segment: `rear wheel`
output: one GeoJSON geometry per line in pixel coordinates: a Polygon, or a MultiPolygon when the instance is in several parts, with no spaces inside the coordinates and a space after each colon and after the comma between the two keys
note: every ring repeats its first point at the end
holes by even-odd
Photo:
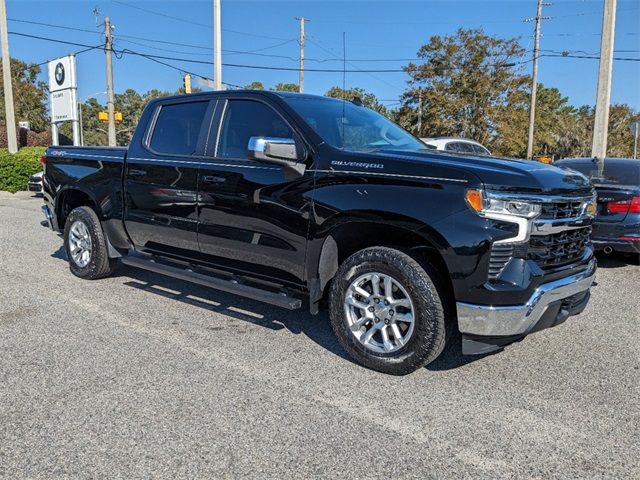
{"type": "Polygon", "coordinates": [[[386,373],[397,375],[408,374],[434,360],[443,350],[446,337],[446,329],[443,303],[435,284],[437,276],[429,265],[421,266],[415,259],[400,251],[391,248],[375,247],[356,252],[342,264],[333,281],[330,294],[330,312],[332,326],[342,345],[353,358],[364,366],[386,373]]]}
{"type": "Polygon", "coordinates": [[[117,260],[108,257],[107,245],[100,222],[94,210],[89,207],[84,206],[76,208],[68,215],[64,231],[64,244],[71,271],[74,275],[84,279],[98,279],[111,275],[117,266],[117,260]]]}

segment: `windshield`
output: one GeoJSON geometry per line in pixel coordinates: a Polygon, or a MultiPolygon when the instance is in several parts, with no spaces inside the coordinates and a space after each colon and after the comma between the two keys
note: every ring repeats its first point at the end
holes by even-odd
{"type": "Polygon", "coordinates": [[[291,96],[284,99],[318,134],[323,140],[333,147],[346,150],[359,152],[385,149],[420,150],[426,148],[424,144],[385,117],[365,107],[356,105],[350,102],[335,99],[302,97],[291,96]]]}

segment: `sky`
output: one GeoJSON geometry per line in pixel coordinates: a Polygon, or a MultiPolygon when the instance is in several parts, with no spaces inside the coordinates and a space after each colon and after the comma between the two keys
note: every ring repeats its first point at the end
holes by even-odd
{"type": "MultiPolygon", "coordinates": [[[[347,63],[346,86],[363,88],[375,94],[389,107],[397,107],[399,96],[406,87],[407,75],[402,72],[365,73],[360,70],[399,70],[416,56],[418,49],[434,35],[452,35],[460,28],[482,28],[488,34],[508,38],[518,37],[527,50],[533,50],[534,22],[524,20],[535,16],[536,0],[478,1],[385,1],[381,0],[341,1],[334,0],[262,1],[222,0],[222,42],[223,82],[243,86],[253,81],[260,81],[268,88],[279,82],[298,83],[298,16],[307,17],[305,93],[323,94],[332,86],[342,86],[342,72],[314,72],[310,69],[342,69],[344,34],[347,63]],[[265,66],[270,69],[245,68],[231,65],[265,66]],[[275,67],[293,70],[271,70],[275,67]]],[[[125,53],[114,59],[114,82],[116,93],[132,88],[140,92],[156,89],[173,91],[182,86],[182,70],[212,78],[212,0],[191,1],[171,0],[88,0],[64,1],[7,0],[10,51],[12,56],[30,63],[39,63],[85,49],[59,40],[95,47],[103,41],[102,28],[104,17],[109,16],[114,27],[114,49],[175,58],[159,60],[174,67],[159,64],[139,55],[125,53]],[[58,41],[49,41],[17,35],[16,33],[50,38],[58,41]],[[78,30],[28,23],[24,21],[74,28],[78,30]]],[[[599,55],[603,0],[553,1],[544,10],[540,46],[544,53],[570,51],[572,55],[599,55]]],[[[575,106],[595,104],[598,59],[542,57],[539,62],[539,81],[549,87],[557,87],[575,106]]],[[[640,0],[618,0],[615,45],[615,57],[640,59],[640,0]]],[[[77,55],[78,93],[81,100],[94,96],[104,104],[106,84],[104,51],[95,49],[77,55]]],[[[640,61],[616,60],[613,68],[612,103],[626,103],[640,111],[640,61]]],[[[531,73],[531,62],[520,66],[522,73],[531,73]]],[[[45,65],[40,79],[47,81],[45,65]]],[[[530,51],[522,60],[531,59],[530,51]]]]}

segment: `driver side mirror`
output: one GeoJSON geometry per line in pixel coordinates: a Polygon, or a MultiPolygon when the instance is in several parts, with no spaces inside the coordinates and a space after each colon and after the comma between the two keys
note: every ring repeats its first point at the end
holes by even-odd
{"type": "Polygon", "coordinates": [[[275,164],[292,169],[302,175],[305,169],[304,163],[301,163],[303,156],[298,152],[298,148],[295,141],[289,138],[263,137],[254,136],[249,138],[248,147],[248,159],[255,160],[275,164]]]}

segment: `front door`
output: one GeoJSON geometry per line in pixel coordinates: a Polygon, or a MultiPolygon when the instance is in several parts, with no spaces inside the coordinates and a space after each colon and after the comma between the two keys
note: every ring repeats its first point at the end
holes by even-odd
{"type": "Polygon", "coordinates": [[[198,251],[197,232],[197,205],[198,169],[209,125],[205,119],[209,117],[213,108],[208,99],[195,101],[181,99],[173,103],[163,103],[158,106],[150,120],[150,129],[139,143],[130,146],[125,173],[125,189],[126,195],[125,226],[136,248],[147,251],[188,256],[198,251]]]}
{"type": "Polygon", "coordinates": [[[311,173],[301,176],[291,174],[278,165],[248,160],[248,139],[253,136],[298,139],[290,124],[267,103],[250,97],[228,97],[224,102],[220,100],[212,133],[216,141],[212,142],[210,155],[201,165],[199,180],[200,205],[198,238],[201,252],[212,257],[216,263],[226,265],[252,276],[262,276],[298,284],[303,282],[306,242],[309,219],[312,178],[311,173]]]}

